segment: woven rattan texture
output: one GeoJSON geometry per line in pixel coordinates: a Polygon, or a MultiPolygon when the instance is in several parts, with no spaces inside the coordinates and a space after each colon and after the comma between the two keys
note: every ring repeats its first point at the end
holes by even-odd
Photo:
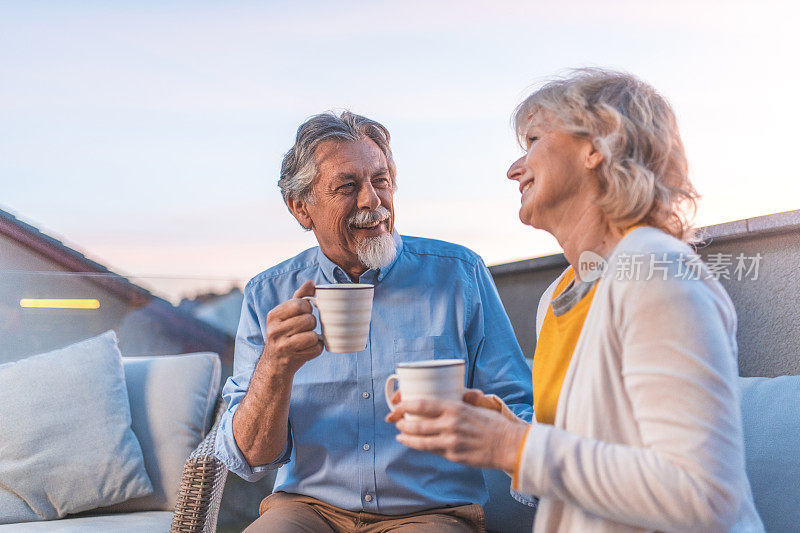
{"type": "Polygon", "coordinates": [[[186,461],[183,472],[180,489],[170,532],[175,533],[214,533],[227,472],[225,465],[214,456],[214,445],[221,416],[226,407],[225,401],[218,399],[215,420],[211,430],[186,461]]]}

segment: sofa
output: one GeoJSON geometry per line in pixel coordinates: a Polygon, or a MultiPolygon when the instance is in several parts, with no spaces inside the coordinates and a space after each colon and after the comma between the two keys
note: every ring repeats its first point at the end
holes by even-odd
{"type": "MultiPolygon", "coordinates": [[[[779,533],[800,531],[800,376],[782,376],[777,378],[754,377],[739,377],[747,472],[757,508],[767,531],[779,533]]],[[[510,478],[502,472],[486,470],[484,474],[491,497],[484,507],[488,532],[501,533],[530,533],[537,508],[517,502],[510,494],[510,478]]],[[[204,498],[211,514],[218,508],[221,492],[215,489],[213,497],[204,498]]],[[[213,448],[208,447],[206,460],[214,463],[213,448]]],[[[224,465],[217,463],[217,469],[224,470],[224,465]]],[[[212,494],[212,487],[207,487],[208,493],[212,494]]]]}
{"type": "MultiPolygon", "coordinates": [[[[149,482],[134,498],[127,498],[126,487],[143,481],[143,472],[136,481],[109,487],[114,499],[110,505],[95,506],[83,502],[76,512],[63,513],[71,505],[70,498],[84,498],[85,488],[78,479],[87,468],[81,457],[71,457],[68,450],[53,450],[60,430],[42,429],[39,439],[48,441],[15,457],[6,440],[0,447],[0,481],[18,479],[13,476],[14,461],[27,460],[28,483],[48,492],[48,503],[57,502],[63,495],[65,502],[53,503],[59,515],[56,520],[40,513],[36,495],[26,487],[12,487],[0,496],[0,533],[21,532],[98,532],[119,531],[148,533],[161,531],[189,532],[214,531],[226,472],[213,457],[213,428],[224,407],[219,396],[221,371],[218,354],[204,353],[151,357],[121,357],[117,351],[120,385],[130,410],[113,405],[113,413],[121,413],[123,422],[132,433],[130,447],[137,455],[149,482]],[[21,509],[38,511],[31,521],[9,523],[9,513],[21,509]],[[67,463],[69,477],[41,462],[47,458],[42,454],[55,454],[53,460],[67,463]]],[[[83,413],[94,418],[92,400],[74,410],[58,402],[62,395],[69,396],[69,391],[45,391],[56,403],[48,403],[65,432],[75,430],[96,433],[98,426],[90,418],[82,423],[58,420],[59,415],[67,419],[83,413]]],[[[56,372],[57,386],[68,387],[70,371],[85,379],[78,388],[90,389],[87,396],[93,398],[102,393],[91,390],[99,380],[85,362],[77,361],[56,372]]],[[[12,385],[28,374],[25,360],[0,366],[0,385],[10,371],[16,372],[12,385]]],[[[108,351],[116,348],[116,336],[110,332],[80,344],[98,342],[108,351]]],[[[101,482],[117,483],[102,459],[97,469],[104,470],[101,482]]],[[[7,421],[13,413],[5,403],[0,409],[0,426],[13,422],[7,421]]],[[[77,447],[81,455],[89,456],[96,451],[83,445],[77,447]]],[[[29,425],[35,429],[37,423],[52,424],[51,420],[39,421],[33,418],[29,425]]],[[[88,440],[96,448],[106,445],[97,440],[88,440]]],[[[52,353],[66,358],[63,351],[52,353]]],[[[125,464],[134,464],[133,460],[126,458],[125,464]]],[[[40,384],[44,378],[37,377],[35,383],[40,384]]]]}
{"type": "MultiPolygon", "coordinates": [[[[58,532],[128,531],[133,532],[212,532],[216,530],[227,470],[214,455],[214,443],[220,417],[226,407],[219,397],[220,363],[216,354],[204,353],[161,357],[121,358],[130,412],[130,426],[141,448],[144,468],[152,484],[152,494],[108,506],[86,510],[59,519],[0,525],[0,533],[45,531],[58,532]]],[[[775,378],[739,378],[747,469],[757,507],[768,532],[800,531],[800,380],[800,376],[782,376],[775,378]]],[[[488,531],[505,533],[530,532],[536,508],[519,503],[509,493],[509,477],[499,471],[484,471],[491,498],[485,506],[488,531]]]]}

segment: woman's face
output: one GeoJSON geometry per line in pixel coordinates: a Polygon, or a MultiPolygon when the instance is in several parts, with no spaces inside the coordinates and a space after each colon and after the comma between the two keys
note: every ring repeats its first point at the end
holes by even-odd
{"type": "Polygon", "coordinates": [[[519,216],[523,223],[552,233],[571,224],[586,206],[596,195],[596,180],[590,178],[591,169],[600,163],[594,161],[596,154],[590,141],[573,135],[561,129],[559,122],[549,111],[540,110],[531,117],[525,130],[527,152],[510,166],[507,174],[508,178],[519,182],[521,201],[519,216]]]}

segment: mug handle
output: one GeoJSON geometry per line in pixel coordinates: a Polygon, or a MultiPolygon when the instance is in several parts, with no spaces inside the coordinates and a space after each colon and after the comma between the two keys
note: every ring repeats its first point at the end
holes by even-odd
{"type": "MultiPolygon", "coordinates": [[[[302,299],[309,301],[309,302],[312,306],[312,307],[317,309],[317,312],[319,312],[319,308],[317,304],[317,300],[316,297],[312,296],[303,296],[302,299]]],[[[319,335],[320,340],[322,340],[325,347],[327,350],[327,345],[325,345],[325,341],[323,336],[319,335]]],[[[321,320],[320,318],[320,322],[321,324],[321,320]]],[[[313,313],[313,308],[312,311],[313,313]]]]}
{"type": "Polygon", "coordinates": [[[399,380],[398,374],[391,374],[387,379],[385,383],[385,399],[390,411],[394,411],[396,408],[396,404],[391,403],[391,398],[394,394],[395,390],[395,385],[399,380]]]}

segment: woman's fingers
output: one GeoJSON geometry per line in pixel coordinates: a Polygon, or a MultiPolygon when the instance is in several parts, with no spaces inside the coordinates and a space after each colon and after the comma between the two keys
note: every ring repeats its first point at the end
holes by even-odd
{"type": "Polygon", "coordinates": [[[394,392],[390,401],[395,407],[385,418],[385,421],[391,423],[395,423],[403,418],[404,412],[400,405],[402,401],[401,392],[398,390],[394,392]]]}
{"type": "Polygon", "coordinates": [[[449,429],[452,429],[452,424],[448,423],[443,417],[433,418],[416,418],[412,420],[406,417],[397,422],[397,427],[400,432],[407,435],[434,435],[441,434],[449,429]]]}
{"type": "Polygon", "coordinates": [[[399,433],[396,438],[398,442],[408,447],[418,450],[438,454],[449,460],[473,466],[483,467],[487,466],[491,467],[491,455],[492,443],[473,431],[468,431],[464,433],[454,432],[435,432],[431,434],[410,434],[406,432],[399,433]]]}
{"type": "Polygon", "coordinates": [[[412,417],[404,417],[395,424],[403,434],[418,435],[442,435],[473,434],[480,431],[481,425],[480,416],[475,416],[475,408],[464,403],[455,401],[437,402],[421,400],[415,401],[403,402],[404,412],[416,416],[412,417]]]}
{"type": "MultiPolygon", "coordinates": [[[[435,419],[442,416],[448,410],[452,411],[460,405],[465,405],[461,402],[451,401],[425,400],[426,399],[403,401],[398,392],[392,397],[392,403],[398,400],[400,400],[395,409],[389,413],[385,419],[388,422],[397,424],[402,420],[405,424],[409,420],[403,416],[408,413],[427,420],[435,419]]],[[[398,425],[398,429],[404,430],[398,425]]]]}
{"type": "Polygon", "coordinates": [[[494,411],[499,411],[499,406],[497,402],[489,398],[479,389],[467,389],[464,394],[463,401],[471,405],[494,411]]]}
{"type": "Polygon", "coordinates": [[[463,397],[463,401],[471,405],[475,406],[479,406],[481,400],[484,396],[483,392],[478,389],[467,389],[464,393],[463,397]]]}
{"type": "Polygon", "coordinates": [[[473,406],[461,401],[447,401],[415,400],[401,402],[400,407],[386,419],[395,423],[400,432],[396,438],[401,444],[417,450],[435,453],[453,461],[473,466],[499,468],[508,471],[513,468],[517,451],[527,431],[527,424],[518,424],[508,420],[496,411],[473,406]],[[416,415],[420,418],[409,419],[396,411],[416,415]]]}
{"type": "Polygon", "coordinates": [[[462,402],[439,400],[416,399],[414,400],[403,401],[398,405],[403,408],[406,413],[424,417],[435,417],[441,415],[445,409],[462,404],[462,402]]]}
{"type": "Polygon", "coordinates": [[[385,418],[385,421],[389,423],[395,424],[403,418],[404,414],[401,408],[396,408],[389,413],[385,418]]]}
{"type": "Polygon", "coordinates": [[[447,451],[446,446],[441,442],[443,437],[435,436],[412,435],[401,433],[396,436],[397,441],[406,446],[417,450],[443,454],[447,451]]]}

